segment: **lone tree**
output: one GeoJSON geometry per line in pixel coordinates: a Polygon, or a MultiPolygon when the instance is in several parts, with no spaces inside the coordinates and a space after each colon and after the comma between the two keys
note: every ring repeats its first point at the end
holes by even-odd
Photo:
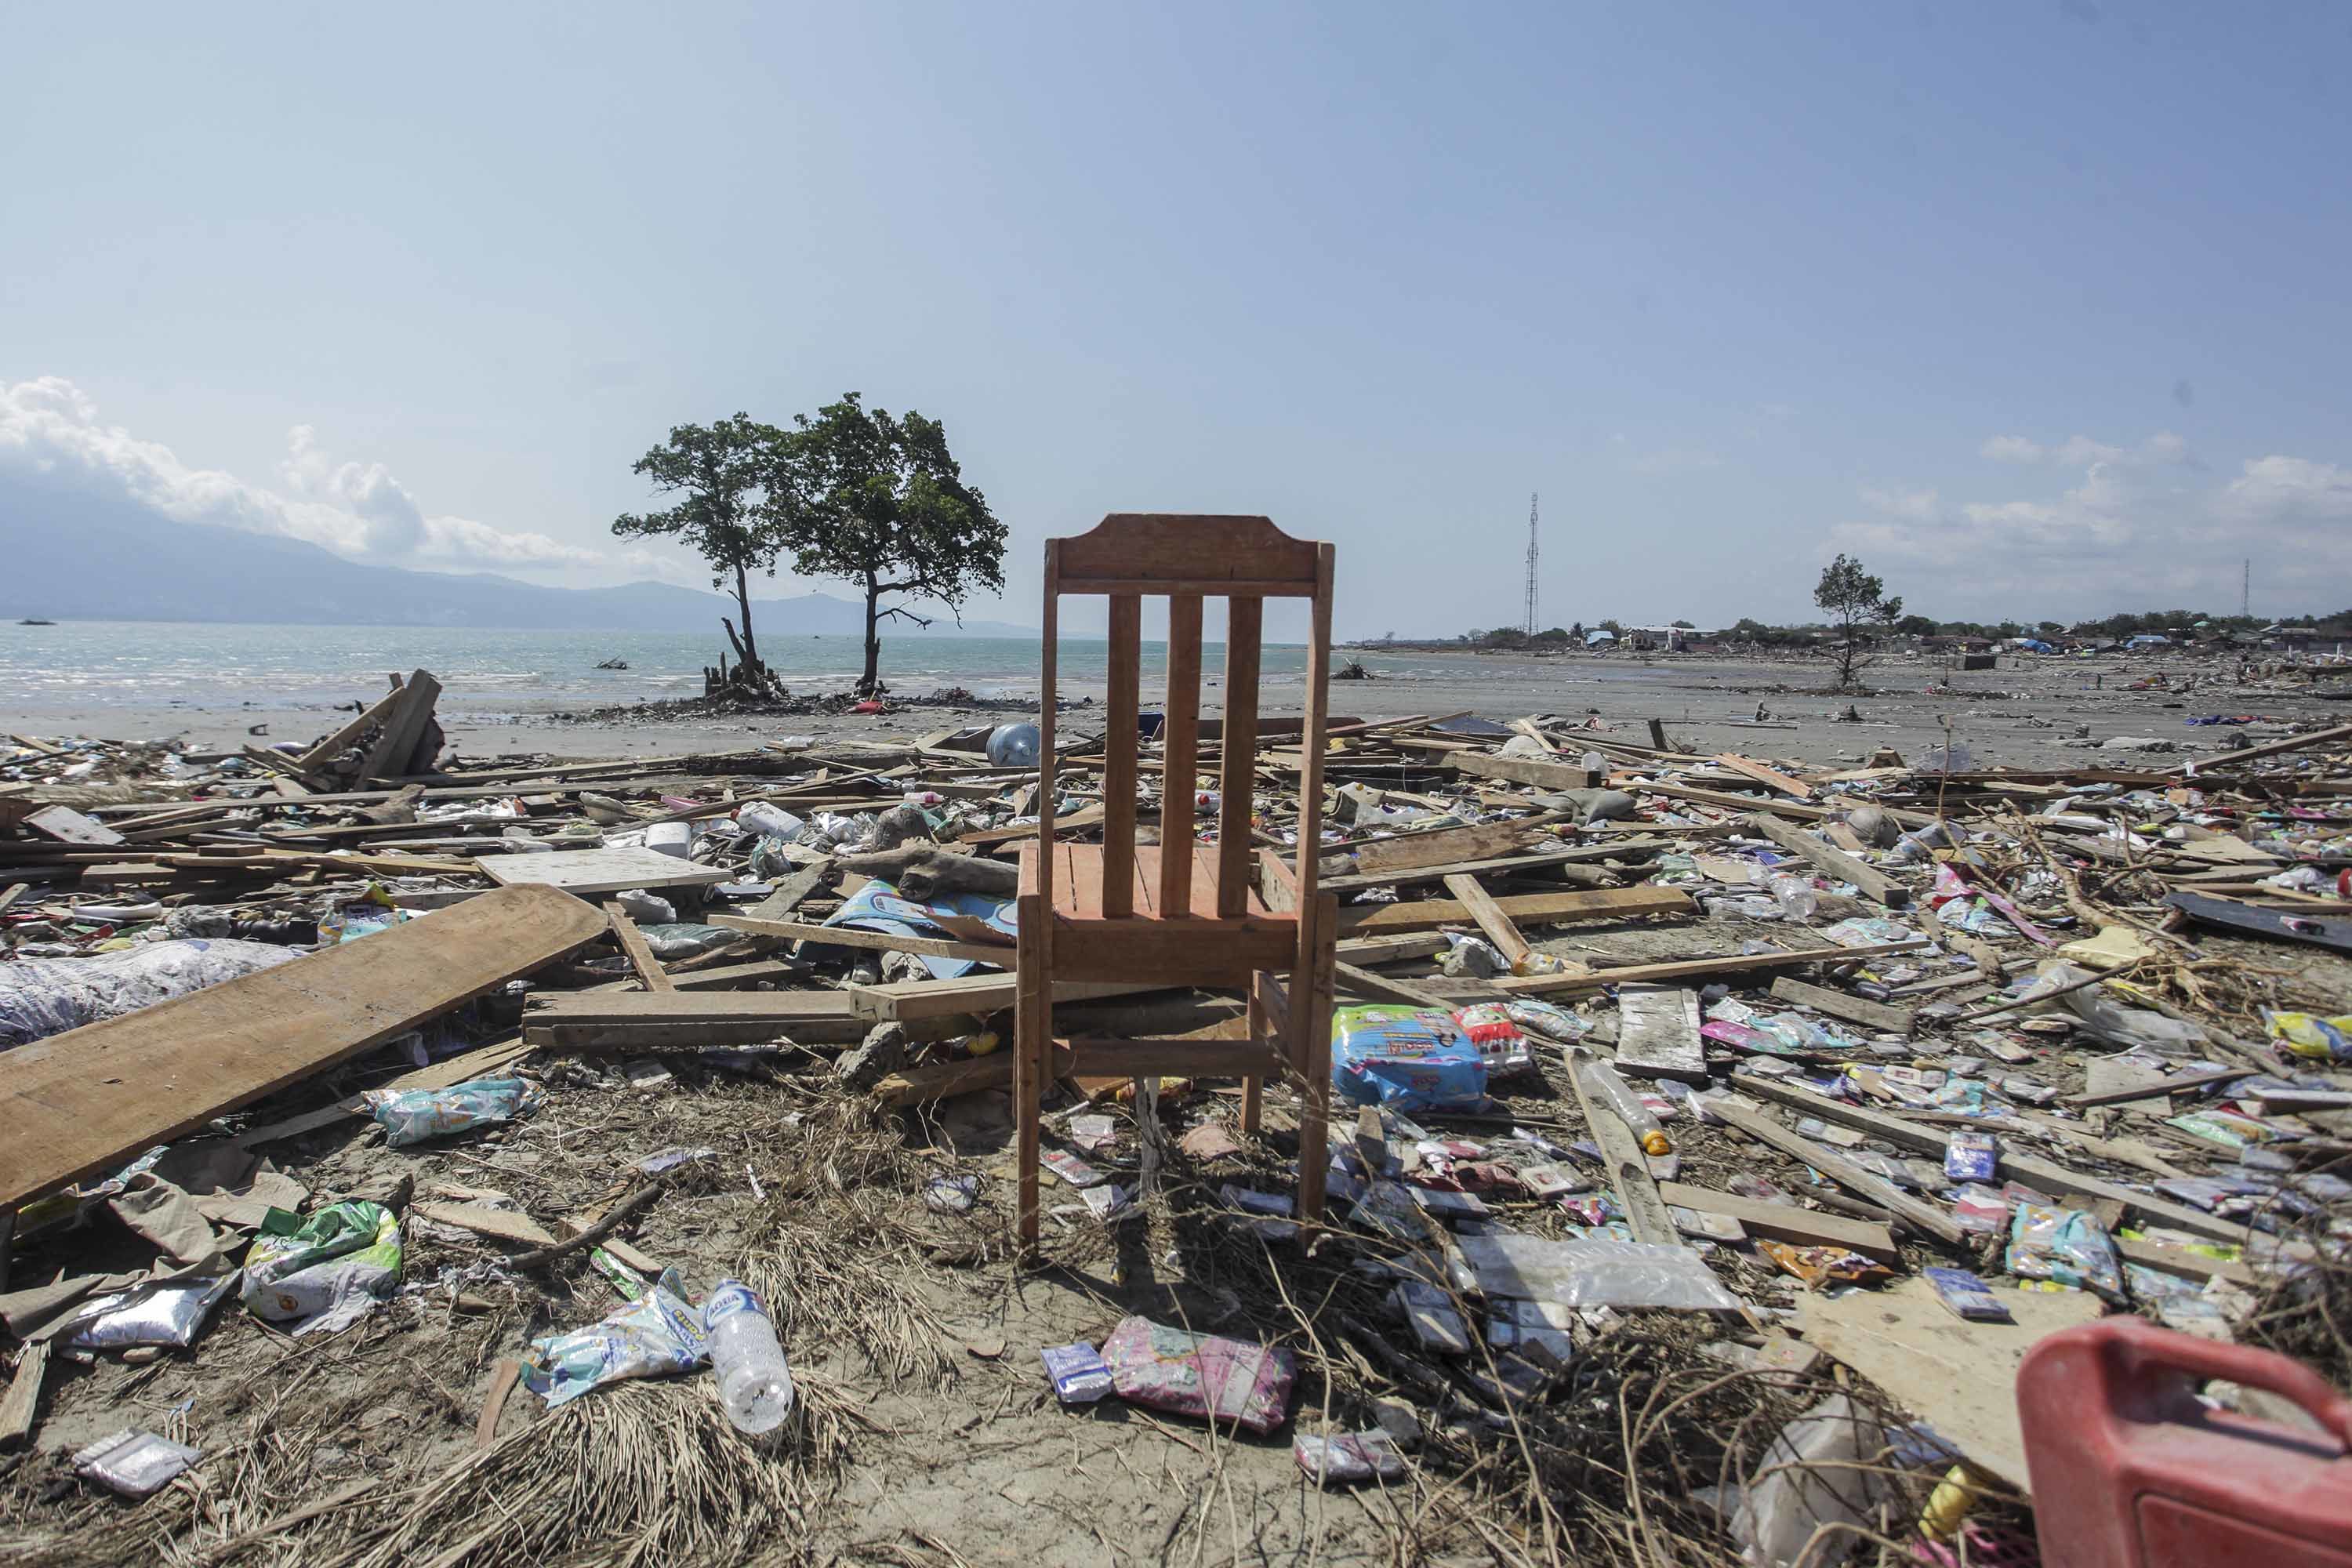
{"type": "Polygon", "coordinates": [[[778,542],[793,552],[794,571],[802,575],[845,578],[862,586],[865,599],[865,663],[857,691],[870,696],[879,689],[880,620],[894,616],[925,627],[933,620],[886,597],[898,596],[935,599],[956,610],[977,587],[1001,592],[1007,529],[990,510],[981,491],[964,483],[940,424],[910,410],[902,417],[866,407],[854,391],[812,417],[796,416],[794,430],[777,433],[767,479],[767,506],[778,542]]]}
{"type": "Polygon", "coordinates": [[[1813,597],[1817,605],[1830,615],[1832,626],[1839,633],[1838,689],[1853,688],[1857,674],[1870,664],[1863,656],[1862,628],[1868,625],[1893,626],[1902,616],[1902,597],[1887,598],[1882,578],[1867,574],[1862,563],[1841,552],[1822,572],[1813,597]]]}
{"type": "Polygon", "coordinates": [[[747,576],[753,569],[772,574],[782,545],[767,506],[766,470],[778,431],[740,414],[709,426],[684,425],[673,428],[666,444],[652,448],[632,467],[635,473],[652,479],[657,492],[683,497],[666,511],[620,516],[611,526],[615,536],[678,536],[700,553],[712,569],[714,589],[726,590],[730,577],[742,623],[740,637],[729,617],[720,617],[740,664],[737,682],[760,694],[774,691],[776,684],[758,657],[747,576]]]}

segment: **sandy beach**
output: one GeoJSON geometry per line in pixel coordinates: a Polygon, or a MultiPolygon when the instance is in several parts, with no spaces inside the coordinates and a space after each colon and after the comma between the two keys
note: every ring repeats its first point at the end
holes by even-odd
{"type": "MultiPolygon", "coordinates": [[[[1856,763],[1882,746],[1913,758],[1944,739],[1946,723],[1979,767],[2087,767],[2102,753],[2080,743],[2132,736],[2168,740],[2187,753],[2220,749],[2228,731],[2186,722],[2210,715],[2254,716],[2251,734],[2287,722],[2341,717],[2345,710],[2298,684],[2238,683],[2234,660],[2181,658],[2058,659],[2003,655],[1998,669],[1950,674],[1940,658],[1891,657],[1867,672],[1868,695],[1834,695],[1824,661],[1685,656],[1487,655],[1461,651],[1360,648],[1338,653],[1335,663],[1360,660],[1374,678],[1332,683],[1331,713],[1366,719],[1466,711],[1498,721],[1538,713],[1590,721],[1605,732],[1644,741],[1650,718],[1662,720],[1676,744],[1705,753],[1729,750],[1815,764],[1856,763]],[[2131,689],[2157,677],[2169,689],[2131,689]]],[[[443,697],[438,712],[457,755],[475,760],[518,754],[604,757],[746,749],[793,735],[907,738],[959,724],[999,722],[1010,716],[1002,706],[904,700],[887,714],[709,714],[657,704],[583,711],[574,702],[473,699],[456,689],[443,697]]],[[[176,735],[197,751],[316,739],[341,721],[326,701],[121,701],[24,711],[0,695],[0,731],[139,741],[176,735]]],[[[1098,688],[1064,681],[1065,721],[1084,729],[1098,688]]],[[[1297,688],[1268,687],[1267,712],[1297,712],[1297,688]]]]}

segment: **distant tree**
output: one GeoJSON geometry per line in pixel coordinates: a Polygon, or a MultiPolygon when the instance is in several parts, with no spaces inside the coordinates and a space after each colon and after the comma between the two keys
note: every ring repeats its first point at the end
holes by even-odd
{"type": "Polygon", "coordinates": [[[1571,624],[1569,629],[1569,635],[1571,641],[1578,644],[1582,644],[1586,635],[1584,625],[1580,620],[1571,624]]]}
{"type": "Polygon", "coordinates": [[[1615,635],[1622,636],[1623,631],[1622,626],[1613,618],[1608,618],[1598,623],[1599,629],[1604,630],[1615,635]]]}
{"type": "Polygon", "coordinates": [[[1567,629],[1559,627],[1553,627],[1536,634],[1535,641],[1548,643],[1559,643],[1568,641],[1570,635],[1567,629]]]}
{"type": "Polygon", "coordinates": [[[2039,624],[2038,629],[2047,636],[2063,635],[2067,629],[2063,624],[2053,621],[2046,620],[2039,624]]]}
{"type": "Polygon", "coordinates": [[[1695,624],[1685,619],[1677,619],[1669,623],[1673,627],[1689,630],[1696,630],[1695,624]]]}
{"type": "Polygon", "coordinates": [[[892,616],[927,627],[934,619],[887,599],[898,595],[937,600],[958,611],[973,589],[1003,590],[1002,563],[1008,530],[991,511],[982,492],[964,482],[940,423],[909,410],[902,418],[865,405],[854,391],[812,416],[795,416],[795,429],[779,433],[768,464],[767,509],[780,542],[793,552],[794,570],[803,575],[847,579],[862,587],[865,611],[864,669],[856,689],[869,696],[879,688],[879,622],[892,616]]]}
{"type": "Polygon", "coordinates": [[[1901,596],[1887,597],[1882,579],[1867,573],[1862,563],[1841,552],[1822,573],[1813,601],[1831,616],[1831,626],[1838,637],[1838,687],[1843,689],[1855,686],[1857,674],[1866,667],[1863,629],[1871,625],[1893,626],[1903,616],[1901,596]]]}
{"type": "Polygon", "coordinates": [[[1894,629],[1902,635],[1918,637],[1936,635],[1939,625],[1930,618],[1920,615],[1905,615],[1894,624],[1894,629]]]}
{"type": "Polygon", "coordinates": [[[633,465],[633,472],[651,479],[658,493],[684,498],[666,511],[620,516],[611,526],[615,536],[677,536],[701,554],[713,572],[714,589],[732,588],[742,624],[740,637],[730,620],[721,617],[748,685],[760,689],[772,684],[757,651],[747,574],[755,570],[772,574],[782,543],[767,506],[767,464],[779,431],[740,414],[709,426],[684,425],[673,428],[666,444],[654,447],[633,465]]]}

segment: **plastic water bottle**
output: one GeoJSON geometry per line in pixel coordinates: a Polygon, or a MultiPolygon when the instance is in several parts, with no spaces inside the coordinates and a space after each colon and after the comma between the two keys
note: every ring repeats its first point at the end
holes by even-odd
{"type": "Polygon", "coordinates": [[[1669,1154],[1673,1148],[1661,1122],[1610,1064],[1580,1053],[1575,1069],[1588,1094],[1601,1100],[1634,1133],[1645,1154],[1655,1157],[1669,1154]]]}
{"type": "Polygon", "coordinates": [[[721,1399],[729,1420],[739,1431],[756,1436],[772,1430],[784,1420],[793,1403],[794,1387],[770,1315],[755,1293],[740,1280],[729,1279],[719,1280],[704,1305],[705,1322],[721,1399]]]}
{"type": "Polygon", "coordinates": [[[1787,919],[1797,921],[1810,921],[1819,913],[1818,892],[1810,883],[1797,877],[1784,873],[1773,876],[1769,884],[1769,891],[1787,919]]]}

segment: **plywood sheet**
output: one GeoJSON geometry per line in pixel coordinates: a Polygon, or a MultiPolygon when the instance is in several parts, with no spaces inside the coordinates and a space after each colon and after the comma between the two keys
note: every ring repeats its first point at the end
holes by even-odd
{"type": "Polygon", "coordinates": [[[504,886],[545,885],[584,896],[632,889],[710,884],[729,880],[733,873],[716,868],[705,867],[640,847],[502,855],[484,858],[478,863],[484,874],[504,886]]]}
{"type": "Polygon", "coordinates": [[[187,995],[0,1054],[0,1212],[12,1209],[195,1128],[224,1113],[358,1054],[507,981],[571,952],[605,931],[604,918],[594,907],[551,889],[506,888],[352,942],[187,995]]]}

